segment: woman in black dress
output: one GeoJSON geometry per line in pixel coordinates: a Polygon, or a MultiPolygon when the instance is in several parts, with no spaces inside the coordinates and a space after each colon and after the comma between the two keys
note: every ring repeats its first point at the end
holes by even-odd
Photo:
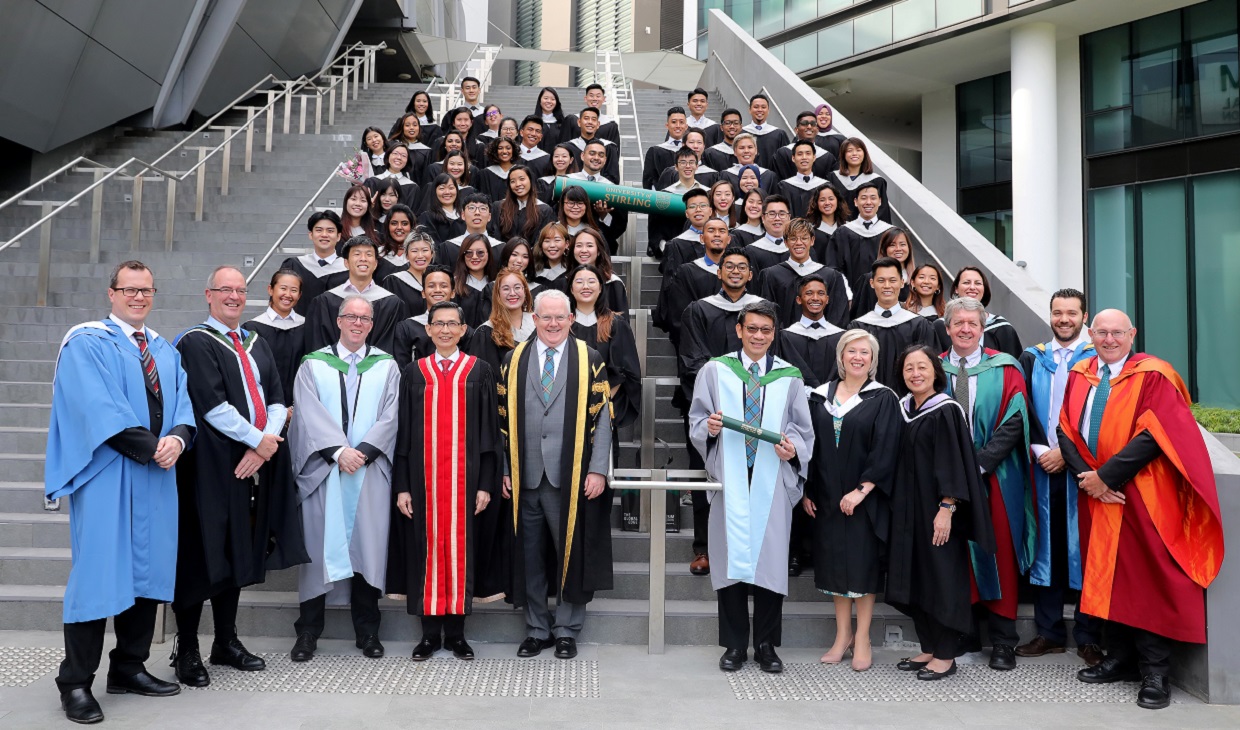
{"type": "Polygon", "coordinates": [[[947,379],[936,351],[926,345],[915,345],[903,352],[899,365],[908,394],[900,401],[900,412],[905,423],[900,442],[892,501],[892,518],[886,601],[913,619],[923,653],[899,661],[897,669],[917,672],[917,679],[934,681],[954,674],[962,636],[972,630],[970,540],[985,552],[994,553],[995,542],[986,492],[976,463],[972,438],[961,406],[945,392],[947,379]]]}
{"type": "Polygon", "coordinates": [[[469,234],[463,239],[454,272],[454,301],[461,306],[465,313],[465,321],[471,328],[477,328],[490,317],[492,293],[492,284],[495,267],[491,246],[486,236],[482,234],[469,234]]]}
{"type": "Polygon", "coordinates": [[[734,244],[744,246],[765,236],[765,232],[762,222],[762,212],[765,195],[760,188],[755,187],[741,197],[737,219],[740,223],[730,230],[734,244]]]}
{"type": "Polygon", "coordinates": [[[738,208],[735,204],[736,200],[731,184],[725,179],[714,182],[709,189],[709,193],[712,205],[712,213],[714,217],[724,221],[730,228],[734,228],[738,223],[738,208]]]}
{"type": "Polygon", "coordinates": [[[365,184],[373,192],[378,192],[387,180],[395,180],[400,186],[400,202],[411,208],[417,204],[419,196],[419,187],[410,170],[411,152],[408,146],[402,142],[392,142],[388,146],[385,158],[386,169],[381,173],[367,180],[365,184]]]}
{"type": "Polygon", "coordinates": [[[450,240],[464,233],[466,229],[465,223],[461,218],[461,198],[456,182],[446,173],[442,173],[432,180],[428,194],[434,198],[427,204],[426,209],[418,218],[418,223],[429,230],[437,244],[450,240]]]}
{"type": "Polygon", "coordinates": [[[540,90],[533,114],[541,118],[543,125],[543,137],[538,146],[549,154],[555,146],[566,140],[563,136],[565,131],[564,115],[558,93],[552,87],[545,87],[540,90]]]}
{"type": "Polygon", "coordinates": [[[565,227],[557,222],[552,222],[539,232],[532,252],[536,274],[530,283],[535,294],[547,288],[555,289],[568,294],[567,268],[570,262],[568,255],[568,235],[565,227]]]}
{"type": "Polygon", "coordinates": [[[474,333],[467,351],[485,361],[498,373],[506,355],[514,349],[516,344],[529,338],[534,333],[533,304],[533,294],[526,279],[517,270],[501,269],[497,272],[495,284],[492,288],[492,300],[489,318],[480,325],[474,333]]]}
{"type": "Polygon", "coordinates": [[[838,160],[839,152],[841,144],[846,137],[833,126],[833,112],[830,106],[824,103],[818,105],[815,109],[815,115],[818,129],[815,139],[815,144],[830,153],[838,160]]]}
{"type": "Polygon", "coordinates": [[[613,412],[613,454],[618,453],[618,428],[631,424],[638,417],[641,400],[641,368],[634,334],[626,320],[609,308],[606,298],[602,296],[604,274],[598,267],[591,265],[579,265],[569,274],[570,294],[574,304],[574,321],[571,333],[599,352],[606,364],[613,412]]]}
{"type": "Polygon", "coordinates": [[[300,299],[301,278],[295,271],[284,269],[274,273],[268,286],[269,304],[265,312],[242,325],[244,329],[254,331],[267,343],[272,353],[281,378],[285,401],[289,408],[291,415],[295,377],[302,358],[306,354],[305,337],[305,318],[294,310],[300,299]]]}
{"type": "MultiPolygon", "coordinates": [[[[397,121],[390,136],[391,140],[402,142],[408,147],[409,159],[407,174],[414,182],[422,183],[425,170],[431,159],[431,148],[421,141],[421,125],[416,114],[412,113],[406,113],[397,121]]],[[[391,141],[387,147],[391,148],[391,141]]]]}
{"type": "Polygon", "coordinates": [[[903,307],[934,322],[943,316],[946,302],[943,292],[943,275],[938,266],[932,263],[926,263],[918,266],[913,272],[908,296],[902,304],[903,307]]]}
{"type": "Polygon", "coordinates": [[[549,205],[553,204],[555,183],[558,177],[565,177],[578,171],[578,166],[573,155],[573,146],[567,143],[560,143],[551,149],[550,153],[551,159],[551,169],[550,174],[539,178],[537,184],[539,199],[549,205]]]}
{"type": "Polygon", "coordinates": [[[383,227],[383,234],[373,279],[380,283],[393,274],[408,268],[408,263],[405,253],[406,243],[414,227],[415,219],[413,212],[404,204],[396,204],[389,212],[383,227]]]}
{"type": "Polygon", "coordinates": [[[435,123],[433,106],[429,94],[425,91],[418,91],[413,94],[405,110],[406,113],[412,112],[416,114],[421,128],[420,141],[429,147],[442,135],[442,131],[435,123]]]}
{"type": "Polygon", "coordinates": [[[821,659],[822,663],[840,663],[851,646],[853,670],[862,672],[871,666],[870,627],[876,595],[882,588],[882,564],[890,534],[890,506],[895,468],[895,455],[903,423],[896,393],[873,380],[877,365],[878,341],[864,330],[850,330],[842,335],[836,347],[837,378],[815,389],[810,396],[811,417],[817,435],[802,502],[805,513],[813,518],[812,534],[815,586],[834,600],[836,627],[834,645],[821,659]],[[851,627],[854,603],[857,620],[855,633],[851,627]]]}
{"type": "Polygon", "coordinates": [[[518,235],[530,240],[536,239],[543,227],[554,220],[554,213],[550,207],[538,199],[535,181],[529,168],[524,165],[516,164],[508,172],[505,196],[493,205],[495,209],[492,215],[492,222],[498,231],[498,238],[505,240],[518,235]]]}
{"type": "Polygon", "coordinates": [[[501,137],[490,144],[487,154],[489,165],[477,173],[478,190],[490,197],[493,202],[501,200],[507,195],[508,175],[516,163],[516,143],[509,139],[501,137]]]}
{"type": "Polygon", "coordinates": [[[337,255],[343,249],[343,245],[350,238],[355,236],[364,235],[372,239],[378,247],[379,237],[371,211],[373,192],[364,185],[353,185],[345,193],[340,214],[342,225],[340,240],[337,244],[337,255]]]}
{"type": "MultiPolygon", "coordinates": [[[[1018,333],[1009,321],[987,309],[987,319],[983,329],[983,347],[1008,354],[1018,359],[1023,350],[1018,333]]],[[[976,266],[964,266],[957,272],[952,289],[952,298],[971,297],[982,303],[987,308],[991,299],[988,277],[976,266]]],[[[934,324],[935,334],[943,351],[949,350],[951,343],[944,320],[940,317],[934,324]]]]}
{"type": "Polygon", "coordinates": [[[405,303],[410,316],[417,316],[423,314],[427,308],[423,290],[423,280],[426,270],[434,263],[435,245],[431,234],[425,229],[418,227],[406,239],[404,249],[406,268],[391,274],[381,280],[382,287],[400,299],[405,303]]]}
{"type": "Polygon", "coordinates": [[[842,199],[838,191],[829,184],[824,184],[817,189],[812,197],[806,219],[813,225],[815,239],[812,256],[816,261],[839,270],[839,264],[828,260],[831,250],[831,240],[837,228],[845,223],[851,218],[852,214],[847,202],[842,199]]]}
{"type": "MultiPolygon", "coordinates": [[[[903,228],[892,227],[882,233],[879,240],[877,258],[889,257],[900,263],[903,281],[898,300],[904,302],[910,294],[910,283],[916,266],[909,236],[903,228]]],[[[870,285],[870,273],[866,272],[858,276],[852,284],[852,306],[850,316],[855,319],[873,310],[878,302],[873,289],[870,285]]]]}
{"type": "Polygon", "coordinates": [[[388,212],[397,204],[401,202],[401,195],[402,191],[398,180],[394,178],[387,178],[380,183],[377,193],[373,195],[371,215],[377,226],[386,223],[388,212]]]}
{"type": "MultiPolygon", "coordinates": [[[[433,181],[441,174],[447,174],[457,185],[459,198],[463,200],[475,191],[474,183],[475,171],[469,157],[464,151],[458,149],[446,151],[441,162],[432,163],[429,167],[430,173],[429,179],[433,181]]],[[[435,203],[430,185],[424,185],[419,205],[418,212],[423,212],[435,203]]],[[[450,136],[460,138],[454,131],[450,136]]]]}
{"type": "Polygon", "coordinates": [[[629,304],[627,289],[623,280],[615,274],[607,248],[607,243],[599,230],[590,227],[586,227],[571,236],[570,251],[571,266],[589,266],[598,270],[605,294],[599,298],[615,316],[627,320],[629,304]]]}
{"type": "Polygon", "coordinates": [[[873,171],[873,166],[868,154],[868,149],[863,141],[856,137],[847,139],[840,145],[839,169],[833,173],[835,179],[833,181],[853,211],[858,209],[856,200],[858,188],[864,183],[875,186],[878,191],[881,202],[877,215],[878,219],[890,224],[891,220],[890,207],[887,198],[887,181],[873,171]]]}
{"type": "Polygon", "coordinates": [[[521,273],[527,281],[534,277],[534,267],[532,255],[532,247],[526,239],[518,236],[510,238],[506,244],[501,248],[498,258],[498,265],[500,269],[507,269],[521,273]]]}

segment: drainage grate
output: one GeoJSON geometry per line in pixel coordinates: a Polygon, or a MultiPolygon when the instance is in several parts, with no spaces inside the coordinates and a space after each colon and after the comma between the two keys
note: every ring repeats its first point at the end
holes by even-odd
{"type": "Polygon", "coordinates": [[[508,659],[477,659],[470,662],[440,657],[416,664],[405,657],[366,658],[359,656],[317,656],[307,663],[293,663],[286,654],[260,654],[267,664],[267,670],[259,672],[244,672],[216,666],[209,667],[212,682],[205,690],[262,692],[503,697],[598,698],[599,682],[597,662],[587,661],[508,659]]]}
{"type": "Polygon", "coordinates": [[[64,649],[56,648],[30,647],[0,647],[0,687],[24,687],[58,668],[64,656],[64,649]]]}
{"type": "Polygon", "coordinates": [[[847,665],[785,664],[785,672],[777,675],[763,673],[751,662],[740,671],[728,674],[729,683],[737,700],[751,700],[887,702],[1133,703],[1139,687],[1138,683],[1083,684],[1075,677],[1079,666],[1023,664],[1016,671],[996,672],[983,665],[959,664],[956,676],[936,682],[917,681],[913,672],[901,672],[892,665],[876,665],[866,672],[854,672],[847,665]]]}

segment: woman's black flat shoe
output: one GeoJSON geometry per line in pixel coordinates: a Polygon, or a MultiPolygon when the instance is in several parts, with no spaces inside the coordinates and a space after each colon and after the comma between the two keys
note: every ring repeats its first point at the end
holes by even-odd
{"type": "Polygon", "coordinates": [[[938,672],[925,668],[918,670],[916,677],[918,680],[929,681],[936,681],[956,674],[957,670],[957,666],[954,661],[951,666],[946,670],[942,672],[938,672]]]}
{"type": "Polygon", "coordinates": [[[910,658],[903,658],[897,663],[896,668],[901,671],[915,671],[920,670],[927,666],[928,662],[922,662],[914,661],[910,658]]]}

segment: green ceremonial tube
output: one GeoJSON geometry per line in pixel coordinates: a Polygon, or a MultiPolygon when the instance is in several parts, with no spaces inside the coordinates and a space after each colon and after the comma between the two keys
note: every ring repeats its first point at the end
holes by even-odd
{"type": "Polygon", "coordinates": [[[630,187],[557,176],[555,180],[553,196],[559,199],[567,186],[576,186],[585,190],[591,202],[603,201],[612,208],[630,211],[645,212],[679,218],[685,217],[685,205],[681,196],[669,193],[630,187]]]}
{"type": "Polygon", "coordinates": [[[778,444],[782,442],[783,436],[780,432],[769,431],[749,425],[742,421],[726,416],[722,416],[723,426],[728,429],[740,432],[744,434],[772,444],[778,444]]]}

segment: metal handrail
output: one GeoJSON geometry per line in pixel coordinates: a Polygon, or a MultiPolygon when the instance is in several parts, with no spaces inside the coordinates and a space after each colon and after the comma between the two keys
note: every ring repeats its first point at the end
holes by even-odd
{"type": "Polygon", "coordinates": [[[332,183],[336,176],[334,169],[315,192],[295,215],[289,224],[263,256],[246,278],[247,285],[256,277],[263,267],[295,227],[304,220],[303,216],[308,209],[313,206],[325,189],[332,183]]]}
{"type": "Polygon", "coordinates": [[[784,121],[785,129],[791,134],[795,132],[795,128],[774,99],[774,95],[764,85],[760,87],[760,92],[766,96],[770,104],[776,111],[784,121]]]}

